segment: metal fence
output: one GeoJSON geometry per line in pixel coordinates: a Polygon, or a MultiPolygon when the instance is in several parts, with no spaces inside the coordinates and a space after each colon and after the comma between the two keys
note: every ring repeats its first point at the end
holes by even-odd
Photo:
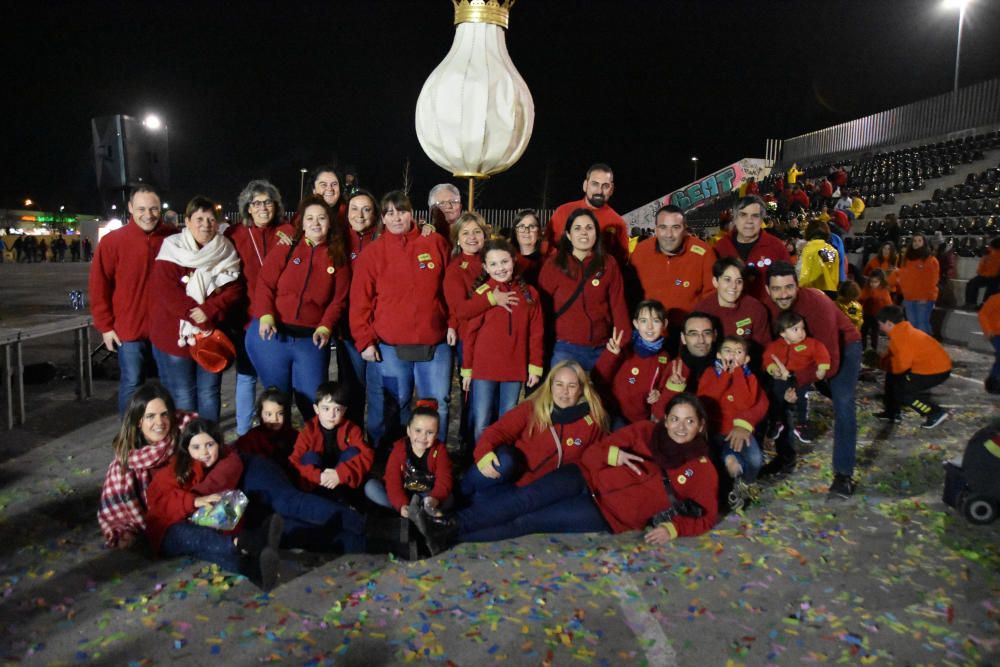
{"type": "Polygon", "coordinates": [[[799,161],[817,161],[825,157],[915,141],[1000,123],[1000,79],[994,79],[960,89],[957,93],[948,93],[799,136],[783,140],[782,166],[786,166],[799,161]]]}
{"type": "MultiPolygon", "coordinates": [[[[477,211],[496,232],[511,230],[516,215],[521,209],[477,209],[477,211]]],[[[543,229],[556,209],[548,208],[546,209],[536,209],[543,229]]],[[[416,209],[413,217],[418,220],[430,220],[430,213],[428,209],[416,209]]],[[[226,212],[226,219],[236,222],[239,218],[239,212],[234,210],[226,212]]],[[[290,221],[294,214],[290,212],[285,215],[286,221],[290,221]]]]}

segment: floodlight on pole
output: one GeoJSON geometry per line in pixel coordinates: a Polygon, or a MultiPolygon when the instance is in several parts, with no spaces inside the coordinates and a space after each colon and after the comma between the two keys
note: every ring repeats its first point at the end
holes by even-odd
{"type": "Polygon", "coordinates": [[[151,113],[146,116],[142,122],[142,125],[151,131],[159,131],[163,126],[162,120],[156,115],[151,113]]]}
{"type": "Polygon", "coordinates": [[[957,94],[959,86],[959,73],[962,33],[965,13],[972,0],[944,0],[942,6],[946,9],[959,9],[955,66],[953,89],[953,93],[957,94]]]}
{"type": "Polygon", "coordinates": [[[299,196],[300,202],[303,197],[304,193],[304,179],[306,174],[308,170],[305,168],[301,168],[300,171],[300,198],[299,196]]]}
{"type": "Polygon", "coordinates": [[[693,176],[692,181],[697,180],[698,166],[699,159],[697,156],[693,156],[690,158],[693,164],[693,176]]]}

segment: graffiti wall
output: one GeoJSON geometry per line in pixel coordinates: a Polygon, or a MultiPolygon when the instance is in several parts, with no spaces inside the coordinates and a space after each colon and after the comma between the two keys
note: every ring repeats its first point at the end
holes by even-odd
{"type": "Polygon", "coordinates": [[[632,234],[638,229],[653,229],[656,212],[664,205],[673,204],[687,211],[705,204],[722,195],[728,194],[736,190],[748,179],[752,177],[759,181],[770,173],[770,161],[758,158],[745,158],[737,162],[704,177],[628,213],[623,216],[632,234]]]}

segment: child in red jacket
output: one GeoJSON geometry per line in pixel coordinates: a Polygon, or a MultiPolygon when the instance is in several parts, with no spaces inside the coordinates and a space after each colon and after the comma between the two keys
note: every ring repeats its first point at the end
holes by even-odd
{"type": "Polygon", "coordinates": [[[863,320],[861,330],[863,343],[868,343],[867,347],[877,351],[878,347],[879,329],[877,315],[881,309],[892,304],[892,298],[888,288],[885,273],[880,269],[874,269],[868,276],[866,285],[862,290],[859,299],[862,306],[863,320]]]}
{"type": "Polygon", "coordinates": [[[650,420],[652,407],[660,398],[663,387],[670,375],[668,354],[663,350],[666,325],[666,310],[660,301],[654,300],[643,300],[636,306],[631,341],[622,345],[623,332],[615,328],[594,369],[593,376],[612,418],[612,432],[630,423],[650,420]]]}
{"type": "Polygon", "coordinates": [[[368,496],[375,502],[385,507],[393,507],[403,518],[411,518],[417,508],[416,504],[422,500],[424,509],[429,513],[437,515],[450,504],[453,484],[451,462],[444,444],[437,439],[439,417],[435,400],[421,399],[417,401],[406,429],[406,436],[395,443],[387,463],[380,497],[368,496]]]}
{"type": "Polygon", "coordinates": [[[728,497],[730,507],[734,510],[740,509],[752,497],[749,485],[755,481],[762,465],[762,452],[753,434],[759,422],[767,415],[768,399],[749,367],[748,341],[741,336],[725,336],[720,346],[715,364],[703,372],[696,391],[707,411],[710,438],[717,461],[721,462],[732,481],[732,490],[728,497]]]}
{"type": "Polygon", "coordinates": [[[535,387],[543,376],[544,321],[537,291],[514,274],[515,261],[513,248],[504,238],[487,241],[484,247],[483,274],[473,283],[471,292],[515,292],[518,298],[505,307],[494,307],[466,322],[462,364],[463,391],[471,391],[469,411],[473,429],[473,441],[477,442],[485,429],[517,404],[523,385],[535,387]]]}
{"type": "Polygon", "coordinates": [[[288,394],[271,385],[265,389],[257,399],[255,411],[259,424],[240,437],[234,444],[234,448],[242,455],[258,455],[266,457],[286,468],[289,473],[296,470],[289,465],[289,459],[298,434],[291,424],[290,398],[288,394]]]}
{"type": "Polygon", "coordinates": [[[779,314],[775,321],[775,328],[779,335],[765,350],[764,357],[767,372],[773,379],[770,392],[771,406],[771,426],[768,439],[777,439],[783,430],[792,428],[796,437],[805,444],[813,442],[806,426],[808,407],[806,395],[811,385],[809,378],[823,379],[830,368],[831,360],[829,352],[822,342],[807,335],[804,318],[798,313],[788,310],[779,314]]]}
{"type": "Polygon", "coordinates": [[[276,584],[279,561],[277,549],[281,537],[282,523],[280,516],[271,515],[258,530],[239,532],[235,538],[219,530],[194,524],[186,520],[198,509],[220,502],[223,492],[236,489],[244,467],[235,451],[223,449],[221,433],[215,423],[198,418],[188,423],[181,436],[177,451],[171,462],[156,473],[148,490],[147,535],[153,549],[164,556],[186,555],[213,562],[227,571],[255,575],[259,574],[261,587],[268,591],[276,584]]]}

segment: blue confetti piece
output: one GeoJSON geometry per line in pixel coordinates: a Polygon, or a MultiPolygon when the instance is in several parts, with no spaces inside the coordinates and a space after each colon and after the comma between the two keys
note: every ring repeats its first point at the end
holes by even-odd
{"type": "Polygon", "coordinates": [[[214,655],[217,655],[221,653],[221,647],[218,645],[213,645],[211,649],[211,653],[214,655]]]}
{"type": "Polygon", "coordinates": [[[496,653],[499,649],[498,645],[494,644],[488,649],[488,653],[492,655],[492,654],[496,653]]]}

